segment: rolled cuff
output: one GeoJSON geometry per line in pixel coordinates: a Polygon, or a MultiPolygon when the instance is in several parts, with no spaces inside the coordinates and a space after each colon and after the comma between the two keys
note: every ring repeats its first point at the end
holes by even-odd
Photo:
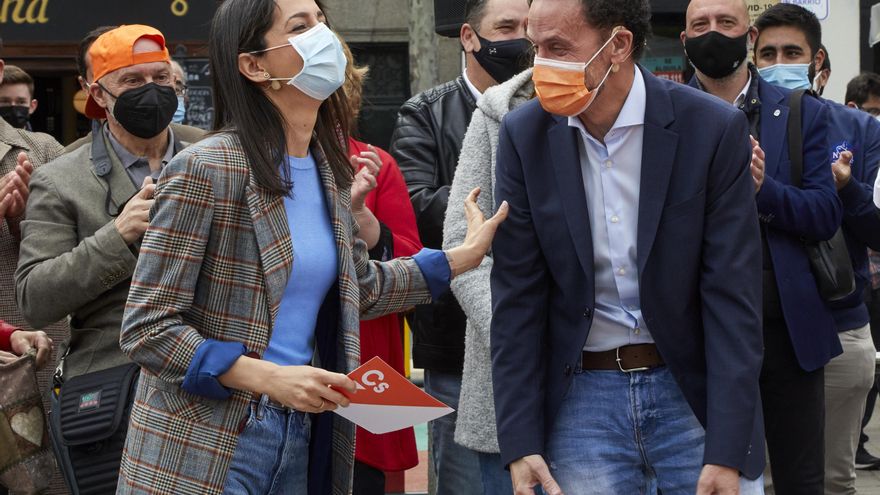
{"type": "Polygon", "coordinates": [[[197,349],[180,388],[188,392],[213,399],[221,400],[226,399],[231,395],[232,391],[221,384],[217,378],[229,370],[239,357],[246,353],[246,348],[243,344],[235,342],[226,342],[210,339],[206,339],[197,349]]]}
{"type": "Polygon", "coordinates": [[[438,298],[449,290],[451,279],[451,269],[445,254],[442,250],[424,248],[412,257],[419,267],[425,280],[433,300],[437,300],[438,298]]]}

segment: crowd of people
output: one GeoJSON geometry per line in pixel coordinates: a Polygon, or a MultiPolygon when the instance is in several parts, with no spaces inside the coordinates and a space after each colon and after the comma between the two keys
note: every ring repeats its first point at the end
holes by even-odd
{"type": "MultiPolygon", "coordinates": [[[[50,136],[30,130],[29,117],[37,107],[32,79],[18,67],[4,66],[0,91],[0,374],[19,359],[35,359],[48,411],[46,439],[30,443],[52,451],[69,493],[382,494],[386,473],[412,468],[419,462],[412,428],[377,436],[328,411],[347,406],[357,384],[345,375],[376,355],[403,372],[402,314],[412,309],[413,364],[425,370],[424,389],[457,411],[429,424],[430,476],[436,494],[762,494],[770,481],[776,494],[855,494],[856,468],[880,469],[863,433],[876,404],[875,344],[880,338],[880,112],[880,76],[865,72],[849,82],[843,103],[821,97],[832,71],[819,20],[797,4],[775,4],[752,23],[744,0],[690,0],[680,40],[694,73],[685,85],[658,78],[638,63],[652,42],[649,0],[467,0],[460,38],[466,61],[460,77],[410,98],[400,109],[388,152],[356,138],[367,67],[358,65],[318,0],[225,0],[217,9],[208,39],[216,119],[211,133],[184,125],[187,77],[169,55],[161,31],[141,24],[97,27],[84,36],[76,59],[92,132],[64,148],[50,136]]],[[[5,452],[34,452],[14,414],[0,402],[0,446],[5,452]]],[[[29,458],[9,453],[0,470],[29,458]]]]}

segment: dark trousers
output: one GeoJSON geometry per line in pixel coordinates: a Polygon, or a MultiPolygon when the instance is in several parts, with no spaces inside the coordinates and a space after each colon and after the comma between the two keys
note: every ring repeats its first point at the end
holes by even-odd
{"type": "MultiPolygon", "coordinates": [[[[875,347],[880,346],[880,289],[871,291],[867,302],[870,318],[870,328],[875,347]]],[[[878,394],[878,381],[876,371],[874,385],[869,391],[867,396],[865,412],[862,423],[862,431],[859,441],[859,448],[864,448],[864,444],[868,441],[868,437],[865,432],[864,429],[870,422],[878,394]]]]}
{"type": "Polygon", "coordinates": [[[385,475],[383,471],[356,460],[354,468],[353,488],[352,495],[383,495],[385,492],[385,475]]]}
{"type": "Polygon", "coordinates": [[[798,364],[786,325],[780,320],[764,320],[764,340],[765,352],[760,381],[767,445],[769,453],[773,486],[777,495],[823,495],[824,488],[824,369],[805,372],[798,364]]]}

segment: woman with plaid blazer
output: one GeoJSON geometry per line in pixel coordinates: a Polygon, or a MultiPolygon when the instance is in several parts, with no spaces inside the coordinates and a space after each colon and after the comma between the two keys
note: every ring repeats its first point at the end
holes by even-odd
{"type": "Polygon", "coordinates": [[[447,289],[450,277],[479,265],[507,208],[485,222],[472,193],[466,207],[472,231],[463,245],[445,252],[428,250],[384,263],[370,262],[349,209],[352,174],[346,151],[347,138],[335,124],[350,110],[341,87],[346,62],[337,38],[326,27],[322,8],[313,0],[227,0],[216,10],[209,41],[215,97],[215,134],[180,153],[165,168],[157,184],[150,226],[142,243],[123,322],[120,347],[142,367],[122,463],[117,493],[156,494],[291,493],[349,494],[354,456],[354,425],[337,416],[321,413],[349,403],[336,389],[356,390],[354,382],[344,376],[358,365],[358,320],[405,310],[447,289]],[[307,249],[318,241],[328,243],[329,250],[307,249]],[[317,200],[318,207],[302,212],[309,200],[317,200]],[[298,287],[300,297],[290,300],[290,287],[298,287]],[[311,260],[329,270],[315,272],[311,260]],[[306,280],[302,274],[322,274],[306,280]]]}

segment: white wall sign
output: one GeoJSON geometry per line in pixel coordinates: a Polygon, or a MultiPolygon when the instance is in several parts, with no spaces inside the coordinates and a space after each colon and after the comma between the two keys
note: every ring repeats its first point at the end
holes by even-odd
{"type": "Polygon", "coordinates": [[[814,13],[820,21],[829,18],[830,0],[782,0],[782,3],[786,3],[798,5],[814,13]]]}

